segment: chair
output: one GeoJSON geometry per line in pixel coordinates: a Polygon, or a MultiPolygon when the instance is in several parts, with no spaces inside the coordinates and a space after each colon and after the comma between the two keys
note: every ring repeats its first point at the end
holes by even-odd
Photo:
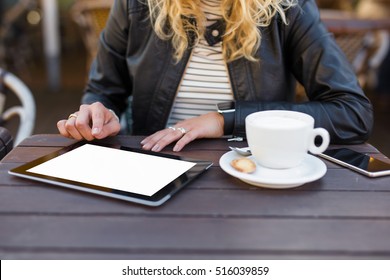
{"type": "MultiPolygon", "coordinates": [[[[353,12],[336,10],[320,9],[321,19],[327,28],[329,32],[333,34],[337,43],[344,53],[354,69],[360,84],[364,90],[369,90],[373,88],[374,79],[377,69],[385,57],[389,47],[389,42],[390,20],[386,19],[365,19],[357,17],[353,12]]],[[[302,85],[297,82],[296,93],[296,101],[300,102],[307,101],[305,91],[302,85]]]]}
{"type": "Polygon", "coordinates": [[[31,135],[34,128],[36,111],[35,102],[32,93],[24,83],[17,77],[11,73],[0,68],[0,124],[3,126],[9,122],[14,116],[19,116],[19,125],[16,133],[14,144],[15,146],[21,142],[25,138],[31,135]],[[20,104],[12,104],[8,106],[7,99],[11,100],[16,98],[20,104]]]}
{"type": "Polygon", "coordinates": [[[29,0],[7,1],[2,0],[4,6],[4,10],[0,17],[0,65],[8,69],[13,69],[13,71],[28,71],[28,63],[32,58],[38,49],[34,47],[33,41],[36,36],[39,36],[39,32],[40,28],[38,24],[31,24],[27,19],[28,14],[32,11],[38,11],[38,0],[29,0]]]}
{"type": "Polygon", "coordinates": [[[82,37],[88,53],[87,64],[87,69],[88,69],[93,59],[96,55],[98,47],[98,43],[100,34],[104,28],[112,5],[115,0],[76,0],[72,7],[71,11],[71,15],[73,19],[81,29],[82,37]]]}
{"type": "Polygon", "coordinates": [[[388,52],[389,46],[390,19],[367,19],[357,17],[354,13],[350,12],[331,10],[321,10],[321,18],[324,23],[330,32],[334,34],[336,41],[347,57],[354,68],[362,87],[366,89],[370,88],[373,82],[371,77],[375,77],[375,73],[388,52]]]}

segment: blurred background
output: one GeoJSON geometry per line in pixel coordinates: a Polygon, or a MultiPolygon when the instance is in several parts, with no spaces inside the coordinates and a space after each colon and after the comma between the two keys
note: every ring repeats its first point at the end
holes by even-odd
{"type": "MultiPolygon", "coordinates": [[[[27,127],[27,134],[57,133],[56,122],[66,117],[78,108],[87,76],[89,64],[96,51],[97,37],[103,27],[113,0],[0,0],[0,93],[0,113],[2,114],[9,108],[20,102],[29,107],[29,101],[19,101],[17,96],[7,92],[17,89],[6,89],[10,82],[5,77],[5,71],[10,72],[26,86],[31,93],[35,104],[35,120],[30,132],[27,127]]],[[[375,111],[375,125],[373,135],[369,142],[390,157],[390,98],[389,25],[390,0],[316,0],[321,10],[321,16],[352,64],[366,93],[373,102],[375,111]]],[[[20,117],[6,118],[2,115],[1,124],[9,129],[16,134],[20,124],[20,117]]]]}

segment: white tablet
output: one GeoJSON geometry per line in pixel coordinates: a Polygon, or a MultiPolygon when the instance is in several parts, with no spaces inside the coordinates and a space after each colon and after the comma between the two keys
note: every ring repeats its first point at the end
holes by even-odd
{"type": "Polygon", "coordinates": [[[92,193],[151,206],[158,206],[162,204],[211,166],[212,162],[185,158],[178,156],[135,149],[122,146],[118,148],[87,142],[79,142],[54,152],[23,165],[8,171],[13,175],[64,187],[92,193]]]}

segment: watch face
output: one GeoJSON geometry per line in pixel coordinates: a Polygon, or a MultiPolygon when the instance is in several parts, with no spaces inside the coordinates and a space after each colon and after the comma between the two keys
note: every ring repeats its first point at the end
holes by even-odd
{"type": "Polygon", "coordinates": [[[217,104],[217,108],[219,113],[223,113],[234,112],[235,110],[235,105],[234,101],[228,101],[230,102],[225,102],[219,103],[217,104]]]}

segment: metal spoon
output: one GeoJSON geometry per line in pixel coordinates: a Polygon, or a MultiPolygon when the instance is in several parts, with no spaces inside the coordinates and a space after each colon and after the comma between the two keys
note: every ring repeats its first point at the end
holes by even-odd
{"type": "Polygon", "coordinates": [[[241,148],[229,146],[229,148],[233,151],[234,151],[243,156],[250,156],[251,154],[251,152],[249,148],[241,148]]]}

